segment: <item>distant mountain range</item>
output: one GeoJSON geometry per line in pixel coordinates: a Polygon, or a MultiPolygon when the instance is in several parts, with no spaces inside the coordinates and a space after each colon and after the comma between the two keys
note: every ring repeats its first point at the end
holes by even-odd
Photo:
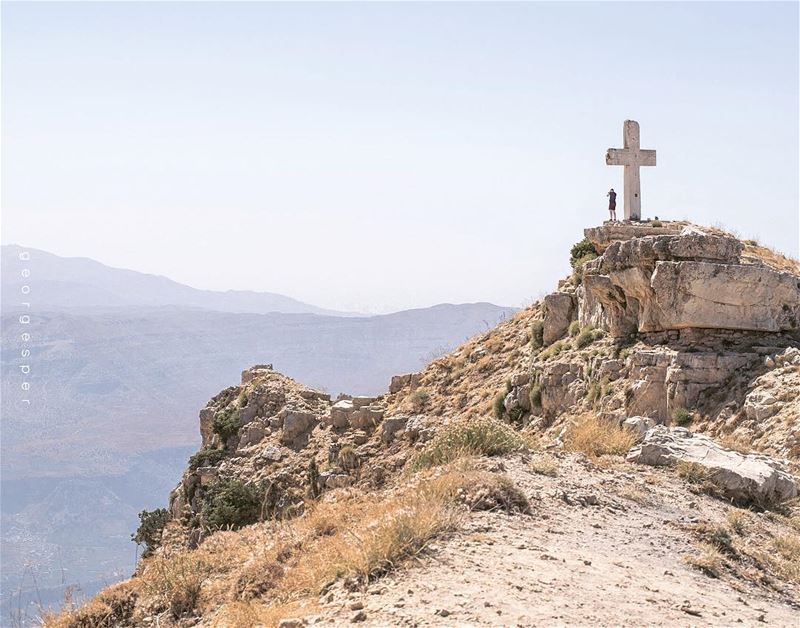
{"type": "Polygon", "coordinates": [[[85,258],[64,258],[30,248],[31,322],[24,329],[30,333],[30,407],[23,402],[19,333],[20,246],[2,246],[2,467],[2,618],[10,608],[39,597],[56,602],[67,584],[79,583],[89,592],[131,571],[134,547],[127,535],[136,528],[136,512],[162,504],[199,440],[198,411],[212,394],[236,381],[240,372],[253,364],[267,362],[296,379],[332,393],[375,394],[385,391],[392,374],[412,371],[476,333],[488,329],[515,310],[484,303],[439,306],[370,317],[328,311],[275,293],[200,291],[162,277],[111,268],[85,258]],[[14,597],[22,582],[22,597],[14,597]]]}
{"type": "Polygon", "coordinates": [[[249,291],[220,291],[202,290],[183,285],[165,277],[110,267],[89,258],[69,258],[57,256],[41,250],[15,245],[2,245],[2,285],[5,296],[15,294],[19,286],[27,281],[33,281],[36,289],[31,298],[39,309],[58,309],[73,308],[97,310],[107,308],[130,307],[153,307],[170,306],[207,309],[222,312],[245,313],[299,313],[338,316],[348,316],[356,314],[319,308],[280,294],[249,291]],[[23,265],[30,269],[30,279],[23,279],[18,272],[23,266],[18,255],[24,251],[30,253],[31,259],[23,265]]]}

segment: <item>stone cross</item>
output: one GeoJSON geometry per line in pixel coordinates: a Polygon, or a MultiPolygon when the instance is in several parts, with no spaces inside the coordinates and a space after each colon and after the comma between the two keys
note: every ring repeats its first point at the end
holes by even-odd
{"type": "Polygon", "coordinates": [[[641,220],[641,198],[639,166],[656,166],[656,150],[640,149],[640,135],[638,122],[631,120],[625,120],[623,130],[623,149],[609,148],[606,154],[606,165],[624,165],[624,220],[641,220]]]}

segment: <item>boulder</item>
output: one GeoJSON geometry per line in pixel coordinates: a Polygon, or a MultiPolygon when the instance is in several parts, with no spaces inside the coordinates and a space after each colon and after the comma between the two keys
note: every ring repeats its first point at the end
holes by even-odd
{"type": "Polygon", "coordinates": [[[372,404],[376,401],[376,397],[362,396],[353,396],[351,399],[354,408],[358,409],[372,404]]]}
{"type": "Polygon", "coordinates": [[[282,452],[280,448],[276,446],[267,446],[258,456],[264,461],[269,463],[276,462],[280,461],[282,457],[282,452]]]}
{"type": "Polygon", "coordinates": [[[648,431],[656,425],[656,423],[652,418],[641,416],[627,417],[622,423],[622,426],[628,429],[636,435],[639,440],[643,439],[648,431]]]}
{"type": "Polygon", "coordinates": [[[432,427],[427,417],[423,415],[415,415],[408,418],[405,428],[405,437],[412,442],[425,442],[431,439],[435,434],[435,428],[432,427]]]}
{"type": "Polygon", "coordinates": [[[306,432],[316,424],[317,420],[315,415],[309,412],[295,411],[289,411],[284,418],[283,423],[283,429],[282,440],[285,442],[291,442],[306,432]]]}
{"type": "Polygon", "coordinates": [[[753,503],[761,505],[777,504],[798,496],[798,482],[787,470],[783,463],[767,456],[753,453],[744,454],[724,448],[707,436],[693,433],[684,428],[669,428],[659,425],[648,431],[640,444],[630,450],[627,457],[629,461],[651,465],[673,465],[684,462],[698,465],[708,471],[710,480],[726,498],[738,503],[753,503]]]}
{"type": "Polygon", "coordinates": [[[409,418],[405,416],[392,416],[384,419],[382,425],[381,440],[386,444],[390,443],[394,438],[396,434],[405,428],[409,418]]]}
{"type": "Polygon", "coordinates": [[[336,471],[327,471],[320,474],[319,482],[323,486],[329,489],[342,488],[348,486],[352,483],[353,479],[349,474],[336,471]]]}
{"type": "Polygon", "coordinates": [[[336,428],[344,428],[350,426],[350,417],[354,410],[354,407],[352,401],[348,399],[344,399],[337,402],[331,406],[330,415],[331,424],[336,428]]]}
{"type": "Polygon", "coordinates": [[[545,345],[551,344],[566,334],[570,324],[575,318],[576,313],[575,302],[575,298],[572,294],[564,292],[556,292],[546,295],[544,299],[545,316],[544,318],[543,341],[545,345]]]}
{"type": "Polygon", "coordinates": [[[260,420],[245,425],[240,431],[240,438],[238,448],[248,447],[261,441],[270,431],[269,427],[260,420]]]}
{"type": "Polygon", "coordinates": [[[357,429],[370,429],[376,426],[383,418],[385,412],[385,408],[381,406],[365,406],[354,410],[350,417],[350,426],[357,429]]]}

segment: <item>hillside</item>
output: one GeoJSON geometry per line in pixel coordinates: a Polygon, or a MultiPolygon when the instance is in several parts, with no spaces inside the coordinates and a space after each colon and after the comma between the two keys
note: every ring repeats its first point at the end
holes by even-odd
{"type": "Polygon", "coordinates": [[[334,396],[297,382],[264,363],[243,371],[240,383],[220,391],[199,413],[202,444],[170,497],[169,509],[146,514],[138,534],[148,553],[131,579],[109,588],[84,606],[46,617],[46,626],[157,625],[213,626],[394,625],[641,625],[748,624],[795,625],[800,614],[800,510],[797,475],[800,461],[800,270],[796,262],[724,233],[683,223],[612,224],[588,230],[572,251],[573,274],[542,300],[415,372],[395,376],[381,396],[334,396]]]}

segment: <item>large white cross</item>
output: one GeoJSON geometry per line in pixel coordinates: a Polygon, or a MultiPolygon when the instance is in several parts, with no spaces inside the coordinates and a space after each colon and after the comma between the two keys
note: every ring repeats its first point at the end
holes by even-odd
{"type": "Polygon", "coordinates": [[[637,220],[641,220],[641,196],[639,166],[656,166],[656,150],[640,149],[639,123],[632,120],[625,120],[623,130],[623,149],[609,148],[606,154],[606,165],[624,165],[624,220],[637,220]]]}

